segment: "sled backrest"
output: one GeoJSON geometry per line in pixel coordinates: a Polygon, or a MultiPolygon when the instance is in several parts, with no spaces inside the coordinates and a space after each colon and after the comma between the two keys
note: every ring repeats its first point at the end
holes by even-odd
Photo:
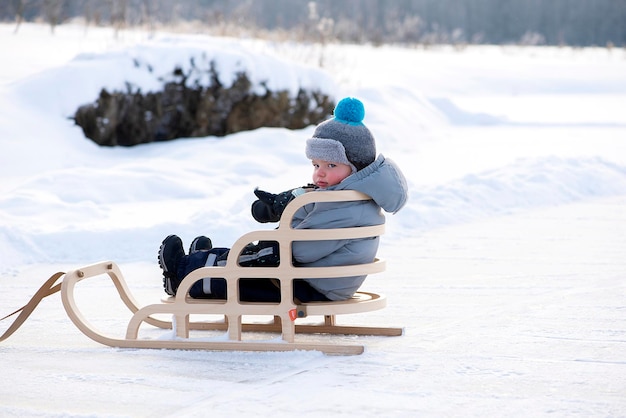
{"type": "MultiPolygon", "coordinates": [[[[247,244],[257,241],[275,241],[279,243],[279,249],[281,256],[281,260],[292,260],[292,242],[297,241],[315,241],[332,240],[355,239],[381,236],[385,231],[385,225],[364,226],[345,228],[313,229],[296,229],[291,226],[295,213],[302,207],[308,204],[315,203],[342,202],[372,200],[368,195],[352,190],[343,190],[341,191],[320,191],[308,192],[297,197],[284,209],[279,226],[272,230],[259,230],[250,232],[240,237],[232,246],[227,264],[236,263],[236,259],[247,244]]],[[[376,271],[369,271],[368,267],[371,263],[348,266],[310,267],[296,267],[292,264],[282,261],[281,265],[283,269],[298,269],[293,271],[299,278],[340,277],[368,274],[381,271],[377,267],[376,271]]]]}

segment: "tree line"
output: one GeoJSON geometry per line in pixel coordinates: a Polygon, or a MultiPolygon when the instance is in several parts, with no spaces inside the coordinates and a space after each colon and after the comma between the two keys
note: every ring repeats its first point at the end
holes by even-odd
{"type": "Polygon", "coordinates": [[[172,27],[184,23],[194,23],[194,28],[211,33],[237,35],[238,31],[259,36],[271,34],[307,41],[331,41],[380,44],[386,43],[457,44],[501,44],[599,46],[626,46],[626,0],[340,0],[93,0],[5,0],[0,3],[0,21],[16,23],[16,32],[22,22],[39,21],[47,22],[53,30],[58,25],[78,19],[88,25],[104,25],[122,28],[142,26],[152,28],[172,27]]]}

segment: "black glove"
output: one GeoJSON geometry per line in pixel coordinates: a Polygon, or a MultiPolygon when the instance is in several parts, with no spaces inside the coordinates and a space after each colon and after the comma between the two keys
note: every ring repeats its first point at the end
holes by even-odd
{"type": "Polygon", "coordinates": [[[251,209],[253,218],[261,223],[274,222],[278,222],[287,204],[297,196],[305,192],[307,188],[313,188],[312,184],[303,187],[292,189],[278,194],[274,194],[257,189],[255,189],[254,194],[259,198],[252,205],[251,209]]]}

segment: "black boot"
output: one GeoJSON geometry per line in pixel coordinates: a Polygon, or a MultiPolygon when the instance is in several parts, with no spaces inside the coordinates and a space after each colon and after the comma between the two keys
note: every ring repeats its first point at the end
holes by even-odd
{"type": "Polygon", "coordinates": [[[189,249],[189,253],[190,255],[195,253],[199,251],[207,251],[211,249],[212,248],[212,244],[211,239],[205,236],[197,236],[192,242],[189,249]]]}
{"type": "Polygon", "coordinates": [[[164,239],[158,253],[158,258],[159,264],[163,271],[163,283],[165,291],[169,295],[174,296],[180,283],[180,280],[177,275],[177,269],[181,259],[185,256],[182,241],[177,235],[170,235],[164,239]]]}

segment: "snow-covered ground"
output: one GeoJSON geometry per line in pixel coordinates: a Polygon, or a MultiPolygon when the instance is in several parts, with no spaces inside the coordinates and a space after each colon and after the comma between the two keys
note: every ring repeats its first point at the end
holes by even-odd
{"type": "MultiPolygon", "coordinates": [[[[125,148],[98,148],[67,118],[78,105],[94,100],[100,87],[131,81],[145,87],[154,81],[127,60],[157,67],[209,48],[229,70],[245,62],[278,86],[319,85],[339,98],[349,95],[361,98],[366,108],[365,122],[377,138],[378,151],[400,164],[410,183],[410,201],[404,209],[389,219],[379,254],[388,260],[387,272],[370,277],[364,287],[387,294],[390,306],[381,311],[338,319],[342,322],[405,326],[403,337],[358,337],[368,348],[362,356],[338,357],[312,352],[278,353],[209,352],[112,349],[91,341],[70,323],[57,294],[45,300],[17,333],[0,344],[0,416],[32,417],[99,416],[335,416],[626,416],[626,52],[622,49],[471,47],[464,50],[350,46],[314,46],[123,31],[116,39],[110,30],[61,25],[52,36],[46,26],[23,25],[15,35],[13,25],[0,25],[0,308],[0,317],[23,305],[49,275],[109,258],[120,264],[138,301],[149,304],[163,296],[156,252],[163,236],[177,232],[187,244],[195,235],[208,234],[217,245],[227,246],[245,231],[262,228],[248,216],[255,186],[277,192],[308,182],[311,170],[302,148],[313,127],[298,131],[266,128],[222,138],[197,138],[125,148]],[[322,62],[326,74],[302,66],[322,62]]],[[[104,327],[123,332],[127,319],[110,283],[97,283],[87,297],[91,318],[104,327]]],[[[0,334],[10,323],[2,321],[0,334]]]]}

